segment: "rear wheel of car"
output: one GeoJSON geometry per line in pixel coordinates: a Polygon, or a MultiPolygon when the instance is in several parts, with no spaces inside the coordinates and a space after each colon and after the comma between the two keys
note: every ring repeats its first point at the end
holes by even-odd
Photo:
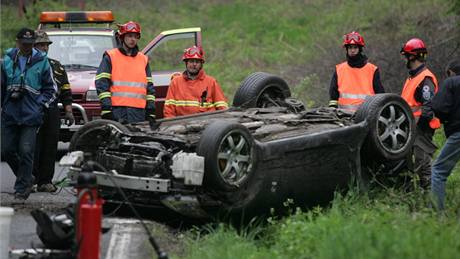
{"type": "Polygon", "coordinates": [[[262,108],[276,106],[282,106],[285,99],[291,96],[291,93],[288,85],[282,78],[265,72],[256,72],[245,78],[236,92],[233,101],[233,106],[245,108],[262,108]]]}
{"type": "Polygon", "coordinates": [[[99,119],[91,121],[82,126],[72,137],[69,147],[69,151],[77,151],[77,150],[93,154],[102,146],[106,146],[114,143],[119,140],[118,136],[121,134],[129,134],[130,130],[120,123],[112,120],[99,119]]]}
{"type": "Polygon", "coordinates": [[[393,94],[378,94],[368,98],[359,108],[355,114],[355,122],[359,122],[367,120],[369,128],[369,132],[366,138],[363,148],[363,154],[373,159],[384,160],[394,160],[403,159],[411,150],[412,145],[414,141],[415,128],[415,124],[411,109],[408,105],[399,95],[393,94]]]}
{"type": "Polygon", "coordinates": [[[245,186],[251,178],[253,171],[255,162],[254,147],[254,140],[247,128],[238,123],[223,121],[216,121],[208,126],[202,134],[197,150],[197,154],[205,158],[205,169],[204,184],[209,188],[219,191],[235,191],[245,186]]]}

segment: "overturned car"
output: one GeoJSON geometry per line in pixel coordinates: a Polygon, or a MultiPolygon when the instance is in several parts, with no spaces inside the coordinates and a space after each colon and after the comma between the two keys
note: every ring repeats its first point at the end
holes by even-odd
{"type": "Polygon", "coordinates": [[[124,125],[114,121],[100,120],[91,121],[79,129],[73,137],[69,149],[73,152],[63,159],[70,165],[69,174],[74,180],[80,172],[89,170],[97,176],[100,193],[106,201],[116,203],[125,202],[116,189],[121,188],[127,195],[130,202],[139,206],[167,208],[184,216],[194,218],[211,218],[220,215],[234,215],[251,217],[283,210],[283,201],[292,200],[295,206],[308,207],[327,203],[332,200],[335,191],[348,188],[353,180],[365,180],[370,171],[377,170],[390,174],[409,153],[414,141],[415,123],[411,110],[404,100],[393,94],[379,94],[370,98],[354,113],[332,108],[305,108],[302,103],[293,98],[285,81],[277,76],[257,71],[244,80],[234,96],[233,107],[227,110],[159,120],[159,126],[155,129],[144,123],[124,125]]]}

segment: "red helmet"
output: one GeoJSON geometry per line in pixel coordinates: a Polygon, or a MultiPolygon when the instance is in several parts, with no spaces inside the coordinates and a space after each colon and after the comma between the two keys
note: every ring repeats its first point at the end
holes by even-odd
{"type": "Polygon", "coordinates": [[[124,24],[120,25],[119,24],[119,29],[118,33],[120,37],[127,33],[138,33],[140,37],[141,31],[140,25],[136,22],[130,21],[124,24]]]}
{"type": "Polygon", "coordinates": [[[343,40],[343,46],[355,44],[353,45],[357,45],[363,47],[365,46],[365,43],[363,37],[357,32],[353,31],[349,33],[344,35],[343,40]]]}
{"type": "Polygon", "coordinates": [[[198,59],[203,61],[203,62],[205,61],[204,56],[204,52],[202,48],[200,47],[194,46],[189,48],[188,48],[185,50],[183,55],[182,58],[183,61],[190,59],[198,59]]]}
{"type": "Polygon", "coordinates": [[[403,46],[400,52],[402,55],[409,54],[417,56],[418,54],[422,54],[423,53],[427,54],[427,50],[425,45],[423,41],[417,38],[412,38],[403,46]]]}

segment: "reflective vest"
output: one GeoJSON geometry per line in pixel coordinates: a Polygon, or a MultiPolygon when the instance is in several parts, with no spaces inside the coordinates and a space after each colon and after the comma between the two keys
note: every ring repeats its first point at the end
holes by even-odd
{"type": "Polygon", "coordinates": [[[144,109],[146,106],[147,84],[147,79],[145,70],[149,59],[143,54],[139,52],[136,56],[133,57],[122,54],[117,48],[115,48],[108,51],[107,52],[110,57],[112,67],[111,76],[112,84],[110,89],[112,106],[124,106],[144,109]]]}
{"type": "MultiPolygon", "coordinates": [[[[422,104],[415,99],[414,95],[417,88],[427,76],[428,77],[431,78],[434,83],[435,87],[435,94],[438,90],[438,84],[437,80],[435,76],[429,69],[426,68],[414,77],[408,77],[405,82],[401,96],[409,105],[411,108],[414,116],[417,120],[421,116],[422,112],[422,104]]],[[[439,119],[434,117],[430,122],[430,128],[435,129],[440,128],[441,125],[439,119]]]]}
{"type": "Polygon", "coordinates": [[[347,62],[343,62],[343,63],[336,65],[337,79],[338,89],[339,93],[338,106],[339,108],[351,110],[355,111],[364,101],[366,97],[370,96],[375,95],[373,87],[373,80],[374,74],[377,69],[375,65],[368,63],[360,68],[354,68],[349,66],[347,62]]]}

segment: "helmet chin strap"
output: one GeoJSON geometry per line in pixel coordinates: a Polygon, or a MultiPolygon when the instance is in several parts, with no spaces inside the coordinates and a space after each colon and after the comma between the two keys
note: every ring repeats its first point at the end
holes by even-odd
{"type": "Polygon", "coordinates": [[[411,62],[410,60],[407,60],[406,64],[406,68],[409,69],[411,69],[410,61],[411,62]]]}
{"type": "Polygon", "coordinates": [[[417,59],[412,55],[411,55],[407,57],[406,62],[406,68],[408,69],[412,69],[411,62],[415,61],[417,59]]]}

